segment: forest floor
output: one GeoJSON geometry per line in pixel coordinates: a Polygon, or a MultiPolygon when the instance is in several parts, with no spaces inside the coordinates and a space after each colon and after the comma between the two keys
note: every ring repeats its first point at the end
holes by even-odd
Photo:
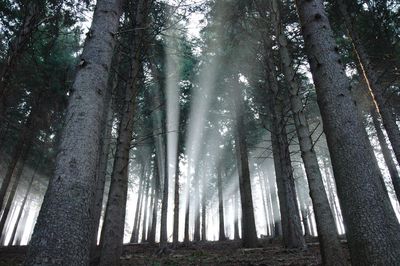
{"type": "MultiPolygon", "coordinates": [[[[260,247],[249,249],[242,248],[239,241],[209,242],[202,242],[185,244],[181,243],[175,246],[171,245],[161,250],[158,245],[142,244],[131,244],[125,245],[121,260],[121,266],[135,265],[152,266],[171,266],[180,265],[184,266],[195,265],[200,265],[209,266],[216,265],[237,266],[241,265],[250,266],[287,266],[322,265],[321,260],[318,241],[314,237],[307,240],[308,246],[307,250],[283,249],[279,240],[265,239],[260,240],[260,247]]],[[[0,266],[5,266],[22,265],[27,249],[26,245],[19,247],[4,247],[0,248],[0,266]]],[[[92,265],[97,265],[95,261],[92,265]]]]}

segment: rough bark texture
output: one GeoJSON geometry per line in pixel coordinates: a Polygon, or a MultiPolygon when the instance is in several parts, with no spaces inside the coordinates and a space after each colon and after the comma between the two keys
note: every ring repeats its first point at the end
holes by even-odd
{"type": "MultiPolygon", "coordinates": [[[[289,87],[290,105],[299,142],[302,160],[304,164],[317,225],[318,236],[321,247],[321,254],[324,265],[347,265],[335,227],[335,221],[329,203],[318,162],[317,156],[315,152],[311,134],[301,98],[299,94],[300,87],[300,83],[294,71],[294,67],[292,64],[292,59],[289,52],[287,40],[282,28],[279,8],[277,0],[272,0],[272,21],[274,26],[280,53],[280,57],[285,79],[289,87]]],[[[308,227],[307,219],[302,210],[302,214],[304,223],[305,231],[308,232],[308,227]]]]}
{"type": "Polygon", "coordinates": [[[224,206],[223,202],[224,202],[223,196],[222,183],[222,178],[221,167],[219,166],[217,171],[217,180],[218,198],[218,202],[219,222],[219,241],[223,241],[226,240],[225,232],[224,213],[224,206]]]}
{"type": "Polygon", "coordinates": [[[381,127],[381,124],[379,120],[379,115],[376,110],[377,109],[373,109],[372,111],[371,109],[371,114],[374,126],[377,133],[377,136],[380,144],[381,150],[382,153],[389,172],[396,196],[399,202],[400,202],[400,177],[396,167],[396,165],[392,157],[392,155],[387,143],[386,138],[381,127]]]}
{"type": "Polygon", "coordinates": [[[30,245],[25,265],[52,265],[56,264],[73,265],[87,265],[89,261],[91,234],[91,209],[96,184],[95,180],[101,123],[104,105],[104,98],[107,87],[107,78],[115,43],[115,34],[118,28],[121,12],[121,2],[117,0],[98,0],[93,16],[93,20],[90,32],[84,46],[79,69],[75,79],[66,117],[66,122],[56,161],[55,172],[50,181],[35,228],[30,245]]]}
{"type": "Polygon", "coordinates": [[[374,68],[364,46],[364,44],[353,25],[352,16],[347,10],[346,2],[342,0],[336,0],[348,32],[348,34],[351,39],[355,53],[357,57],[358,63],[360,65],[361,73],[359,73],[365,80],[375,105],[381,116],[383,125],[387,133],[398,163],[400,164],[400,130],[396,123],[396,119],[390,106],[386,101],[384,93],[384,88],[379,84],[378,77],[378,73],[374,68]]]}
{"type": "Polygon", "coordinates": [[[330,25],[321,0],[297,0],[296,2],[304,36],[306,52],[308,56],[316,88],[318,101],[323,121],[339,196],[343,212],[352,263],[356,265],[396,265],[400,256],[400,227],[393,210],[388,196],[385,192],[381,180],[381,174],[361,118],[358,115],[356,104],[351,95],[351,87],[340,58],[330,25]]]}
{"type": "Polygon", "coordinates": [[[239,176],[239,187],[242,211],[242,238],[243,246],[247,248],[253,248],[258,245],[257,234],[255,224],[254,212],[252,195],[250,173],[249,169],[248,154],[246,139],[244,117],[243,98],[239,87],[234,87],[234,95],[236,122],[235,129],[235,142],[237,165],[239,176]]]}

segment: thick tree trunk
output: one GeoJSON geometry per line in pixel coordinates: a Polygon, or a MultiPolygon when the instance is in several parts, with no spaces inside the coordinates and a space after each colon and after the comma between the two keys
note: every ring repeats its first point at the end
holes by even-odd
{"type": "Polygon", "coordinates": [[[225,241],[226,239],[225,232],[224,213],[224,203],[222,185],[222,179],[221,166],[218,166],[217,173],[217,180],[218,198],[218,202],[219,222],[219,241],[225,241]]]}
{"type": "Polygon", "coordinates": [[[343,212],[351,258],[354,265],[392,265],[396,264],[400,255],[400,227],[388,197],[381,182],[381,174],[367,134],[351,94],[351,87],[343,66],[323,4],[322,0],[298,0],[296,1],[306,48],[317,93],[318,103],[320,108],[336,181],[338,193],[343,212]]]}
{"type": "Polygon", "coordinates": [[[40,164],[38,164],[37,167],[30,180],[20,208],[14,226],[10,239],[8,245],[13,245],[17,232],[18,227],[24,210],[26,202],[28,198],[34,180],[40,164]]]}
{"type": "Polygon", "coordinates": [[[92,25],[84,46],[79,69],[76,75],[73,87],[73,93],[70,98],[63,134],[56,161],[55,172],[49,184],[34,231],[27,256],[25,265],[53,265],[57,263],[67,265],[85,265],[89,264],[91,233],[91,209],[94,199],[96,170],[102,116],[104,108],[105,91],[107,87],[108,73],[114,48],[116,32],[118,28],[121,12],[121,0],[98,0],[94,11],[92,25]]]}
{"type": "Polygon", "coordinates": [[[378,139],[380,144],[381,150],[391,178],[395,192],[395,194],[399,202],[400,202],[400,177],[395,164],[392,157],[391,152],[389,148],[387,143],[386,138],[381,127],[381,124],[379,120],[379,115],[376,110],[377,109],[372,109],[371,114],[375,130],[376,130],[378,139]]]}
{"type": "Polygon", "coordinates": [[[239,175],[239,187],[242,211],[242,236],[243,246],[247,248],[253,248],[258,245],[257,234],[255,224],[254,212],[252,195],[250,173],[249,169],[248,154],[245,131],[243,100],[241,92],[239,91],[240,87],[234,87],[234,98],[236,115],[235,136],[235,143],[237,163],[237,167],[239,175]]]}
{"type": "MultiPolygon", "coordinates": [[[[281,61],[286,82],[289,86],[290,102],[291,109],[299,142],[302,160],[304,164],[317,225],[318,235],[321,246],[321,253],[324,265],[346,265],[347,261],[345,259],[335,226],[335,221],[329,203],[315,151],[313,147],[313,142],[309,128],[307,118],[304,112],[304,107],[299,93],[300,89],[299,82],[294,71],[294,67],[292,64],[292,59],[289,52],[287,40],[282,28],[279,8],[277,0],[272,0],[272,19],[277,37],[281,61]]],[[[306,217],[303,217],[303,221],[305,221],[306,217]]],[[[308,223],[304,223],[305,228],[308,223]]]]}
{"type": "Polygon", "coordinates": [[[384,88],[379,84],[377,71],[374,68],[367,53],[363,43],[356,30],[353,26],[352,18],[354,15],[348,13],[346,2],[342,0],[336,0],[337,3],[347,29],[349,37],[351,38],[355,53],[362,72],[360,74],[365,80],[375,105],[381,116],[383,125],[387,133],[398,163],[400,164],[400,130],[396,123],[396,119],[390,106],[387,102],[384,95],[384,88]]]}

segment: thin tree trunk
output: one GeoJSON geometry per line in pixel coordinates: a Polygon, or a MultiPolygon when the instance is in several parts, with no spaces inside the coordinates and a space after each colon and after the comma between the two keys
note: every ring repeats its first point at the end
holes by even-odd
{"type": "MultiPolygon", "coordinates": [[[[103,115],[100,143],[100,152],[98,160],[98,164],[96,176],[97,178],[96,182],[97,186],[96,188],[95,195],[93,210],[93,219],[91,249],[91,258],[95,257],[95,252],[97,248],[98,237],[99,227],[103,203],[104,196],[105,184],[107,173],[109,155],[110,145],[111,147],[112,127],[113,114],[112,109],[112,94],[116,87],[118,81],[117,74],[113,74],[115,75],[111,89],[107,90],[106,94],[105,111],[103,115]]],[[[117,65],[119,62],[117,59],[117,65]]]]}
{"type": "Polygon", "coordinates": [[[238,191],[235,191],[233,196],[234,206],[234,240],[238,240],[240,239],[239,230],[239,214],[238,209],[239,211],[239,205],[238,203],[239,199],[238,195],[238,191]]]}
{"type": "Polygon", "coordinates": [[[154,201],[152,217],[152,221],[151,228],[148,239],[149,243],[155,243],[156,231],[157,225],[157,221],[158,205],[159,201],[160,183],[160,176],[158,164],[156,159],[155,158],[154,165],[154,179],[155,177],[154,186],[155,186],[154,191],[154,201]]]}
{"type": "Polygon", "coordinates": [[[187,243],[190,241],[189,232],[190,211],[190,192],[189,194],[190,186],[190,175],[188,175],[188,179],[187,182],[188,182],[187,186],[186,190],[187,189],[185,214],[184,229],[184,242],[187,243]]]}
{"type": "Polygon", "coordinates": [[[351,258],[354,265],[395,265],[400,257],[400,227],[389,199],[381,182],[382,177],[366,131],[361,118],[359,116],[356,104],[351,95],[351,87],[343,66],[324,7],[323,0],[297,0],[296,2],[305,43],[306,52],[308,56],[316,88],[318,103],[320,108],[323,121],[339,196],[343,212],[351,258]]]}
{"type": "Polygon", "coordinates": [[[19,224],[22,216],[25,205],[31,190],[32,185],[34,180],[40,164],[38,164],[30,180],[25,194],[19,211],[14,226],[10,239],[8,245],[12,245],[14,242],[19,224]]]}
{"type": "Polygon", "coordinates": [[[249,168],[247,144],[246,139],[244,117],[244,104],[242,95],[239,87],[235,84],[234,91],[235,113],[236,117],[235,134],[235,142],[237,166],[239,177],[239,187],[242,212],[242,236],[243,246],[247,248],[252,248],[258,246],[257,234],[255,224],[254,212],[252,195],[250,173],[249,168]]]}
{"type": "Polygon", "coordinates": [[[19,163],[19,167],[18,165],[17,170],[15,173],[15,178],[12,186],[7,200],[0,221],[0,234],[1,232],[3,237],[1,240],[1,244],[5,243],[5,237],[6,233],[4,229],[5,229],[6,221],[10,218],[9,215],[14,198],[23,172],[25,163],[27,158],[27,156],[23,156],[23,157],[19,163]]]}
{"type": "Polygon", "coordinates": [[[16,234],[15,241],[14,241],[16,246],[20,246],[21,244],[23,235],[25,231],[30,209],[32,202],[30,201],[28,201],[25,209],[21,218],[18,228],[19,229],[16,234]]]}
{"type": "Polygon", "coordinates": [[[222,185],[222,179],[221,166],[218,166],[217,173],[217,180],[218,198],[218,202],[219,222],[219,241],[225,241],[226,239],[225,232],[224,213],[224,203],[222,185]]]}
{"type": "MultiPolygon", "coordinates": [[[[101,248],[100,266],[114,265],[118,265],[123,243],[127,197],[128,183],[128,172],[130,160],[129,158],[132,139],[136,102],[136,98],[140,87],[143,86],[143,66],[141,64],[145,39],[145,31],[141,30],[135,33],[131,53],[131,69],[125,93],[125,97],[122,110],[123,110],[122,117],[119,125],[117,145],[116,150],[106,211],[104,222],[104,241],[101,248]]],[[[135,18],[130,18],[135,21],[134,26],[140,28],[146,27],[148,10],[150,1],[144,0],[140,0],[137,4],[135,12],[135,18]]]]}
{"type": "MultiPolygon", "coordinates": [[[[295,74],[291,56],[289,52],[287,40],[282,28],[279,6],[277,0],[272,0],[272,6],[273,22],[278,42],[280,54],[280,58],[282,63],[285,79],[289,87],[290,103],[296,130],[299,141],[302,160],[304,164],[314,211],[316,219],[319,240],[321,244],[321,253],[324,265],[346,265],[347,261],[345,259],[335,226],[335,221],[329,203],[315,151],[313,147],[313,142],[311,138],[311,134],[301,98],[299,94],[300,88],[298,79],[295,74]]],[[[306,223],[303,224],[306,228],[306,223]]]]}
{"type": "Polygon", "coordinates": [[[272,217],[274,221],[273,226],[274,224],[274,230],[273,235],[274,237],[278,237],[282,235],[282,228],[280,210],[278,204],[278,200],[277,189],[275,183],[273,179],[273,176],[268,173],[265,173],[264,182],[265,180],[265,190],[266,192],[270,192],[271,203],[270,208],[271,208],[270,212],[272,217]]]}
{"type": "Polygon", "coordinates": [[[179,149],[178,147],[176,159],[175,174],[175,182],[174,201],[174,208],[173,227],[173,243],[175,243],[175,244],[179,242],[179,199],[180,190],[179,192],[180,187],[179,182],[179,176],[180,172],[179,167],[179,149]]]}
{"type": "Polygon", "coordinates": [[[201,221],[201,239],[202,241],[206,241],[207,240],[206,229],[206,214],[207,210],[206,201],[206,187],[205,176],[203,176],[202,181],[202,191],[201,195],[202,199],[202,207],[201,216],[202,214],[201,221]]]}
{"type": "Polygon", "coordinates": [[[199,177],[198,168],[196,169],[195,178],[195,185],[194,183],[195,188],[193,189],[195,189],[194,194],[195,192],[194,198],[195,204],[194,208],[195,208],[194,212],[195,214],[195,218],[194,233],[193,240],[196,241],[200,241],[201,236],[200,235],[200,190],[200,182],[199,177]]]}
{"type": "Polygon", "coordinates": [[[7,191],[10,185],[11,178],[13,175],[16,166],[21,157],[26,155],[29,151],[32,144],[35,133],[34,124],[35,124],[34,120],[35,120],[34,116],[36,115],[36,108],[33,109],[29,115],[21,132],[18,139],[16,146],[14,147],[10,162],[7,167],[7,170],[2,182],[0,189],[0,210],[3,206],[4,202],[7,191]]]}
{"type": "Polygon", "coordinates": [[[147,179],[146,192],[144,204],[143,222],[142,223],[142,233],[141,242],[144,243],[146,238],[147,221],[148,203],[149,194],[150,184],[150,174],[147,179]]]}
{"type": "Polygon", "coordinates": [[[377,109],[372,109],[371,114],[373,122],[381,148],[381,151],[383,155],[386,164],[388,168],[395,192],[395,194],[399,202],[400,202],[400,177],[395,164],[392,157],[391,152],[389,148],[387,143],[386,138],[381,127],[381,124],[379,120],[379,115],[376,110],[377,109]]]}
{"type": "Polygon", "coordinates": [[[141,204],[144,192],[144,188],[143,190],[145,179],[145,167],[144,162],[142,162],[141,166],[142,170],[141,168],[140,180],[138,186],[138,194],[135,212],[135,216],[134,220],[133,227],[130,240],[130,243],[138,243],[138,239],[136,237],[139,226],[139,220],[141,204]]]}

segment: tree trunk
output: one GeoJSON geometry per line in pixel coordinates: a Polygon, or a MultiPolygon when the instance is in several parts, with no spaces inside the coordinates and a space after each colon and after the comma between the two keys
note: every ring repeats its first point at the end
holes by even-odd
{"type": "Polygon", "coordinates": [[[377,72],[374,68],[364,47],[364,45],[356,30],[353,26],[352,19],[354,15],[348,13],[346,3],[342,0],[336,0],[339,9],[341,13],[354,49],[358,62],[363,73],[358,73],[364,78],[376,108],[379,112],[382,118],[382,122],[390,141],[398,163],[400,164],[400,130],[396,123],[396,119],[391,109],[391,107],[387,102],[384,95],[384,88],[379,84],[377,72]]]}
{"type": "Polygon", "coordinates": [[[381,151],[383,155],[386,164],[388,168],[395,192],[395,194],[399,202],[400,202],[400,177],[395,164],[392,157],[391,152],[389,148],[387,143],[386,138],[381,127],[381,124],[379,120],[379,115],[376,110],[375,108],[371,110],[371,114],[375,130],[376,130],[378,139],[381,147],[381,151]]]}
{"type": "Polygon", "coordinates": [[[187,188],[186,202],[185,215],[185,219],[184,224],[185,222],[184,231],[184,242],[187,243],[190,241],[189,232],[190,213],[190,192],[189,194],[190,186],[190,174],[187,181],[188,183],[186,190],[187,188]]]}
{"type": "Polygon", "coordinates": [[[18,228],[19,229],[16,234],[15,241],[14,241],[16,246],[20,246],[21,244],[23,235],[26,228],[26,226],[32,202],[30,201],[28,201],[24,212],[21,218],[18,228]]]}
{"type": "MultiPolygon", "coordinates": [[[[106,94],[105,105],[105,111],[102,118],[102,125],[100,143],[100,153],[98,159],[98,163],[96,175],[97,178],[96,183],[96,187],[94,203],[93,210],[93,219],[91,247],[90,254],[91,252],[91,258],[95,257],[95,252],[97,248],[99,226],[103,204],[105,184],[107,173],[108,166],[109,152],[111,144],[112,130],[113,114],[112,109],[112,94],[117,86],[118,81],[117,74],[114,74],[114,78],[112,84],[112,89],[107,90],[106,94]]],[[[117,54],[117,61],[116,66],[119,62],[119,57],[117,54]]]]}
{"type": "Polygon", "coordinates": [[[26,159],[24,155],[25,158],[22,158],[20,162],[16,172],[15,173],[15,179],[10,191],[9,195],[0,220],[0,232],[4,237],[0,240],[2,244],[5,243],[5,238],[6,232],[3,232],[6,224],[7,219],[8,219],[12,204],[13,203],[17,188],[23,172],[26,159]]]}
{"type": "Polygon", "coordinates": [[[218,166],[217,173],[217,180],[218,198],[218,202],[219,222],[219,241],[225,241],[226,239],[225,232],[224,213],[224,203],[222,185],[222,179],[221,166],[218,166]]]}
{"type": "Polygon", "coordinates": [[[194,233],[193,240],[196,241],[200,241],[201,238],[200,233],[200,188],[200,182],[199,177],[198,168],[196,169],[195,178],[195,182],[194,187],[195,185],[195,192],[194,190],[195,196],[194,194],[195,207],[194,205],[195,211],[194,209],[195,217],[194,233]]]}
{"type": "Polygon", "coordinates": [[[154,185],[154,201],[152,217],[152,221],[151,228],[148,239],[149,243],[155,243],[156,230],[157,226],[157,221],[158,205],[159,201],[160,183],[160,176],[158,164],[156,159],[155,158],[154,165],[154,179],[155,177],[154,185]]]}
{"type": "MultiPolygon", "coordinates": [[[[335,226],[335,221],[329,203],[315,151],[313,147],[313,142],[309,128],[307,118],[304,112],[304,107],[299,93],[300,89],[300,83],[294,71],[286,37],[284,32],[282,31],[282,27],[279,8],[277,0],[273,0],[272,9],[273,19],[272,19],[277,37],[281,61],[286,82],[289,86],[290,102],[292,113],[299,142],[302,160],[304,164],[314,211],[317,227],[319,240],[321,244],[321,253],[324,265],[346,265],[347,261],[344,258],[342,249],[335,226]]],[[[306,227],[306,222],[303,226],[306,227]]]]}
{"type": "Polygon", "coordinates": [[[107,78],[115,43],[115,33],[118,28],[121,11],[121,4],[119,0],[98,0],[93,16],[93,20],[90,32],[84,46],[80,64],[73,86],[73,93],[70,98],[63,135],[56,161],[55,172],[47,190],[35,228],[29,248],[25,265],[52,265],[56,263],[67,265],[89,264],[91,233],[91,209],[96,184],[95,180],[102,114],[104,109],[104,92],[107,88],[107,78]]]}
{"type": "Polygon", "coordinates": [[[173,243],[175,243],[175,244],[179,242],[179,198],[180,190],[179,192],[180,187],[179,182],[179,173],[180,175],[179,166],[179,149],[178,149],[176,158],[175,175],[175,182],[174,201],[174,208],[173,227],[173,243]]]}
{"type": "Polygon", "coordinates": [[[141,164],[141,168],[140,179],[138,186],[138,195],[136,204],[135,215],[132,231],[130,241],[130,243],[138,243],[138,238],[137,238],[140,222],[140,215],[142,203],[144,195],[144,189],[145,183],[144,185],[145,179],[145,163],[144,160],[141,164]]]}
{"type": "Polygon", "coordinates": [[[201,223],[201,239],[202,241],[206,241],[207,240],[206,231],[206,213],[207,209],[206,202],[206,187],[205,176],[203,176],[202,181],[202,192],[201,194],[202,200],[201,223]]]}
{"type": "Polygon", "coordinates": [[[267,92],[270,112],[272,117],[272,129],[271,138],[275,169],[280,209],[283,240],[284,246],[288,248],[305,248],[305,242],[302,230],[299,211],[298,207],[291,161],[284,114],[285,112],[284,104],[279,98],[282,92],[279,90],[275,66],[272,60],[272,40],[267,38],[264,43],[265,47],[265,63],[267,79],[270,87],[267,92]]]}
{"type": "Polygon", "coordinates": [[[142,226],[142,233],[141,242],[144,243],[146,238],[146,231],[148,206],[149,191],[150,187],[150,174],[147,179],[146,191],[144,205],[143,221],[142,226]]]}
{"type": "Polygon", "coordinates": [[[388,196],[385,192],[381,180],[381,174],[367,134],[351,94],[351,87],[343,66],[323,4],[322,0],[298,0],[296,1],[306,48],[316,89],[318,101],[323,121],[337,186],[338,193],[343,212],[351,258],[354,265],[392,265],[396,264],[400,255],[400,226],[397,220],[388,196]]]}
{"type": "Polygon", "coordinates": [[[276,185],[272,175],[268,173],[265,173],[264,182],[265,186],[264,190],[267,192],[270,192],[271,203],[270,208],[271,208],[270,212],[272,217],[274,221],[273,223],[274,229],[273,235],[274,237],[278,237],[282,235],[282,228],[280,210],[278,204],[278,198],[276,185]]]}
{"type": "Polygon", "coordinates": [[[233,196],[234,208],[234,240],[238,240],[240,239],[239,230],[239,214],[238,209],[239,211],[239,206],[238,202],[239,200],[238,193],[239,192],[235,191],[233,196]]]}
{"type": "Polygon", "coordinates": [[[21,156],[26,156],[30,149],[35,135],[34,120],[35,120],[34,116],[36,115],[36,107],[31,111],[19,136],[16,145],[13,150],[11,160],[7,166],[7,170],[2,182],[0,189],[0,210],[3,206],[4,202],[7,191],[10,185],[11,178],[13,175],[16,166],[21,156]]]}
{"type": "MultiPolygon", "coordinates": [[[[113,265],[118,265],[122,249],[124,234],[128,182],[129,158],[132,139],[136,102],[136,97],[140,88],[143,84],[143,67],[141,63],[142,59],[142,51],[144,47],[145,37],[145,30],[135,32],[131,53],[131,69],[125,93],[125,97],[122,110],[123,110],[118,132],[118,137],[116,149],[109,193],[104,222],[104,241],[101,248],[100,266],[113,265]]],[[[149,10],[147,0],[140,0],[137,4],[135,12],[135,18],[131,18],[134,22],[134,27],[142,28],[146,26],[147,16],[149,10]]]]}

